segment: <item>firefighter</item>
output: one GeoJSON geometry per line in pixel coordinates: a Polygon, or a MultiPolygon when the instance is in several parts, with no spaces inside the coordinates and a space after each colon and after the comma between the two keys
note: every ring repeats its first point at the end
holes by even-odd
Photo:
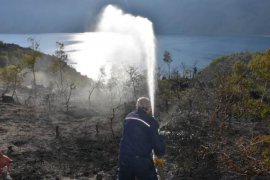
{"type": "Polygon", "coordinates": [[[140,180],[156,180],[158,179],[152,157],[153,156],[152,151],[159,160],[165,153],[165,143],[162,136],[158,132],[159,124],[153,116],[152,118],[152,113],[151,104],[149,99],[145,97],[142,97],[137,100],[136,107],[136,111],[132,112],[127,115],[124,121],[124,127],[122,137],[120,144],[119,161],[119,167],[118,180],[133,180],[136,178],[140,180]]]}

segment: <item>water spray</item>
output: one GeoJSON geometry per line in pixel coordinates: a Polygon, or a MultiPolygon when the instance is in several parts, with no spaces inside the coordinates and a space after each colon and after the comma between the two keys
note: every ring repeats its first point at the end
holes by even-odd
{"type": "MultiPolygon", "coordinates": [[[[156,54],[156,45],[153,27],[152,22],[145,18],[137,16],[136,17],[132,15],[125,13],[120,9],[114,6],[110,5],[103,10],[100,21],[97,27],[97,32],[110,32],[119,33],[123,35],[128,35],[132,37],[136,43],[136,48],[139,48],[142,55],[141,58],[136,60],[143,67],[147,66],[147,80],[149,97],[151,102],[152,112],[152,116],[154,116],[155,104],[155,76],[156,54]]],[[[159,170],[158,171],[159,175],[161,170],[158,165],[159,170]]],[[[154,156],[154,151],[153,154],[154,156]]],[[[162,177],[164,176],[159,176],[162,177]]]]}
{"type": "Polygon", "coordinates": [[[97,32],[107,32],[119,34],[131,37],[134,41],[136,45],[136,49],[140,49],[139,50],[141,54],[140,58],[136,60],[141,67],[147,67],[147,80],[149,96],[151,103],[153,116],[154,116],[155,104],[155,76],[156,54],[156,45],[154,31],[152,22],[146,18],[138,16],[134,16],[130,14],[124,12],[117,7],[112,5],[107,5],[104,9],[102,14],[101,14],[99,22],[96,29],[97,32]]]}

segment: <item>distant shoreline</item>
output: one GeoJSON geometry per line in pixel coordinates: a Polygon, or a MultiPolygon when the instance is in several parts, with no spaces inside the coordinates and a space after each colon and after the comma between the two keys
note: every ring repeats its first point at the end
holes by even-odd
{"type": "MultiPolygon", "coordinates": [[[[170,52],[173,60],[171,67],[174,68],[179,68],[184,63],[186,67],[191,67],[195,65],[199,68],[205,68],[214,59],[220,56],[244,52],[262,52],[269,48],[270,48],[270,35],[260,35],[238,36],[220,36],[212,35],[214,36],[204,35],[178,35],[174,34],[166,35],[162,34],[160,35],[156,35],[157,45],[156,59],[159,67],[167,68],[162,59],[165,50],[170,52]]],[[[27,40],[28,37],[33,37],[40,42],[40,51],[50,55],[54,54],[57,41],[64,42],[68,54],[71,55],[78,49],[71,49],[75,46],[78,46],[85,43],[81,41],[87,41],[86,44],[91,44],[91,37],[95,34],[91,31],[86,33],[63,33],[21,34],[0,34],[0,41],[17,44],[23,47],[29,47],[27,40]]],[[[90,59],[96,59],[92,57],[90,52],[96,51],[99,49],[89,49],[89,54],[80,56],[80,59],[73,59],[73,61],[87,61],[90,59]]],[[[104,53],[111,50],[109,49],[103,49],[104,53]]],[[[90,47],[84,46],[87,49],[90,47]]],[[[93,44],[91,47],[95,47],[93,44]]],[[[114,54],[114,52],[108,52],[114,54]]]]}

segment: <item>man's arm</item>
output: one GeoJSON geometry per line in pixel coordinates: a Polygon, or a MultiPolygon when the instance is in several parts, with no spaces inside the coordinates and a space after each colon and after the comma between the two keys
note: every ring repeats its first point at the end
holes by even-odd
{"type": "Polygon", "coordinates": [[[152,131],[152,139],[153,147],[155,155],[159,157],[164,155],[165,153],[165,143],[164,139],[158,132],[158,124],[157,122],[151,127],[152,131]]]}

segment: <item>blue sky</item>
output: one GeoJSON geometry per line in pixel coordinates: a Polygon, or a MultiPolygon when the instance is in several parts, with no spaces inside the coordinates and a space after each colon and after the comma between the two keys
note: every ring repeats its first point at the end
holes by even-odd
{"type": "Polygon", "coordinates": [[[270,0],[0,0],[0,33],[43,33],[66,32],[80,32],[91,31],[97,20],[97,17],[103,7],[109,4],[113,4],[118,6],[127,12],[149,18],[153,23],[157,34],[192,34],[201,35],[221,34],[223,35],[270,34],[270,0]]]}

